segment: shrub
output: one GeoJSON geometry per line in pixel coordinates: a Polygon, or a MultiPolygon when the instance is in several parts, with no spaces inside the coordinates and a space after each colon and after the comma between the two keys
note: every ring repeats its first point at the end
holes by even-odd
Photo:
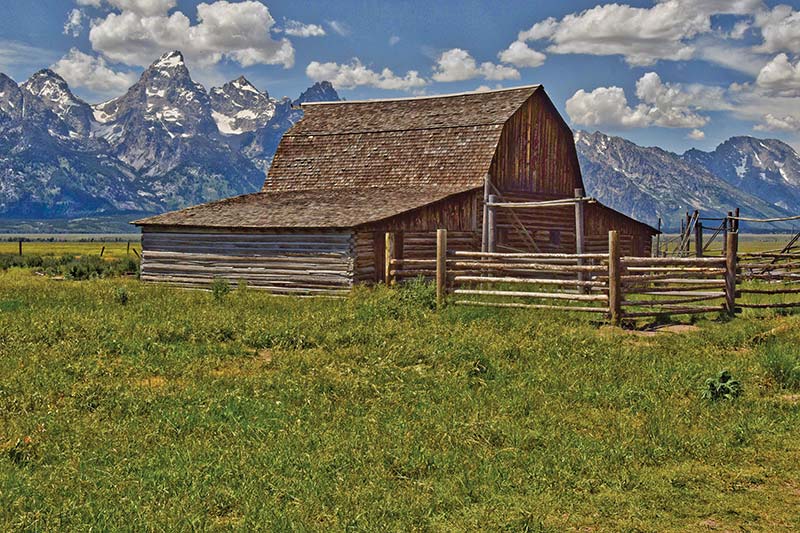
{"type": "Polygon", "coordinates": [[[214,277],[210,287],[213,297],[215,301],[220,302],[224,299],[227,294],[231,291],[231,287],[229,282],[227,279],[220,277],[214,277]]]}
{"type": "Polygon", "coordinates": [[[723,370],[715,377],[707,379],[705,383],[705,387],[703,393],[703,398],[711,401],[726,400],[731,400],[741,395],[743,389],[741,383],[737,380],[733,379],[731,373],[727,370],[723,370]]]}
{"type": "Polygon", "coordinates": [[[427,281],[422,277],[418,277],[410,281],[399,285],[397,291],[397,299],[405,306],[431,310],[436,308],[436,289],[435,284],[427,281]]]}
{"type": "Polygon", "coordinates": [[[129,296],[128,292],[126,288],[121,286],[115,288],[115,298],[120,304],[125,305],[129,302],[129,296]]]}
{"type": "Polygon", "coordinates": [[[780,387],[790,389],[800,389],[800,354],[791,346],[779,344],[772,344],[767,347],[766,354],[762,361],[762,365],[768,374],[780,387]]]}

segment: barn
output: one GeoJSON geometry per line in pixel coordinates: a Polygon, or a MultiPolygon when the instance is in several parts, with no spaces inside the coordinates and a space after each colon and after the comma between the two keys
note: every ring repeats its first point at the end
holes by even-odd
{"type": "Polygon", "coordinates": [[[583,184],[572,133],[540,85],[492,91],[417,98],[303,104],[304,117],[283,136],[262,191],[175,211],[135,221],[142,231],[142,280],[201,287],[219,276],[278,293],[316,293],[348,290],[355,284],[382,280],[386,231],[398,235],[405,258],[434,258],[436,228],[447,228],[449,249],[494,251],[595,252],[607,249],[607,231],[619,230],[625,255],[650,255],[652,238],[658,231],[582,195],[583,184]],[[492,206],[492,229],[486,223],[487,204],[492,206]]]}

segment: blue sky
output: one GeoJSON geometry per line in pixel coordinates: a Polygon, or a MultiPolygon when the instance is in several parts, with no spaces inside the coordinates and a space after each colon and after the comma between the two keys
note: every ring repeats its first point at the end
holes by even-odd
{"type": "Polygon", "coordinates": [[[39,0],[32,2],[0,0],[4,16],[0,22],[0,69],[20,82],[42,67],[54,67],[86,101],[97,102],[121,94],[160,53],[176,48],[183,51],[193,76],[209,88],[242,74],[274,96],[296,96],[317,79],[331,79],[343,97],[352,99],[433,94],[541,83],[568,122],[576,129],[599,130],[680,152],[692,147],[710,149],[733,134],[780,138],[800,148],[800,0],[785,2],[754,0],[653,0],[612,4],[583,1],[553,1],[459,2],[342,0],[335,2],[264,0],[39,0]]]}

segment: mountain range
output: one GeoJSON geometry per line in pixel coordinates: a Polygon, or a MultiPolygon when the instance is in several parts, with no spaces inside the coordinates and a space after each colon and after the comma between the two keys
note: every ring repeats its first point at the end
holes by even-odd
{"type": "Polygon", "coordinates": [[[76,97],[61,76],[45,68],[21,84],[0,73],[0,219],[66,218],[160,212],[260,189],[281,135],[303,115],[298,107],[302,102],[340,99],[329,82],[316,83],[294,100],[287,97],[277,100],[242,77],[209,91],[191,78],[180,51],[166,53],[143,72],[140,78],[124,95],[93,106],[76,97]]]}
{"type": "MultiPolygon", "coordinates": [[[[140,79],[121,96],[93,106],[74,95],[67,84],[57,73],[45,68],[21,84],[0,73],[0,219],[73,219],[83,217],[128,216],[160,212],[260,189],[282,134],[302,117],[302,102],[340,100],[330,82],[318,82],[297,97],[276,99],[241,77],[209,90],[193,80],[179,51],[164,54],[142,73],[140,79]]],[[[778,140],[734,136],[709,153],[694,149],[680,155],[655,147],[641,147],[626,139],[595,132],[576,131],[575,139],[587,193],[615,209],[655,226],[660,217],[666,230],[676,229],[683,212],[699,209],[706,215],[720,214],[739,206],[749,216],[774,217],[796,214],[800,203],[800,156],[789,146],[778,140]]],[[[789,229],[776,224],[768,229],[789,229]]]]}

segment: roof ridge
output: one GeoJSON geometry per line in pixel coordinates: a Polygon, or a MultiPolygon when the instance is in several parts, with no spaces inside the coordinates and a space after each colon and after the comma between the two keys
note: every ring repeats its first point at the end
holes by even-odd
{"type": "Polygon", "coordinates": [[[474,95],[480,95],[503,92],[527,89],[538,89],[543,86],[540,84],[533,84],[513,87],[481,91],[469,91],[457,93],[430,95],[425,95],[409,97],[357,100],[348,100],[317,102],[302,102],[301,106],[337,105],[348,104],[379,103],[382,102],[405,101],[410,101],[432,99],[447,98],[474,95]]]}
{"type": "Polygon", "coordinates": [[[501,122],[469,123],[460,125],[446,126],[413,127],[409,128],[377,129],[353,130],[330,132],[311,132],[291,133],[291,129],[283,136],[288,137],[313,136],[330,136],[345,135],[362,134],[385,133],[438,130],[447,129],[455,129],[481,127],[496,126],[501,126],[505,124],[505,121],[501,122]]]}

